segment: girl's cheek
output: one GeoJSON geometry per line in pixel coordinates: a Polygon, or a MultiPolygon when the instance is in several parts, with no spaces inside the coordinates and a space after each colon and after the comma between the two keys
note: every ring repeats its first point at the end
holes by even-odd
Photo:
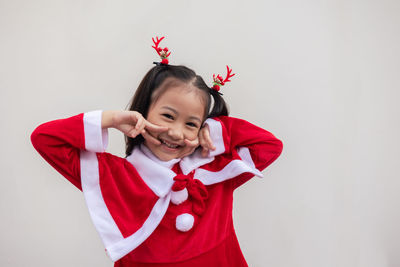
{"type": "Polygon", "coordinates": [[[188,136],[187,139],[192,140],[196,140],[194,139],[198,138],[199,131],[192,131],[194,132],[190,132],[187,136],[188,136]]]}

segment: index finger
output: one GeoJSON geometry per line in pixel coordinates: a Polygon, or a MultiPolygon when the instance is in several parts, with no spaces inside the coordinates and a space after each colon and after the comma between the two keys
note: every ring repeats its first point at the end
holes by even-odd
{"type": "Polygon", "coordinates": [[[198,138],[194,139],[195,140],[190,140],[186,138],[184,140],[185,144],[189,146],[196,147],[199,145],[199,141],[198,138]]]}
{"type": "Polygon", "coordinates": [[[168,130],[168,127],[166,126],[161,126],[153,124],[147,121],[146,122],[145,128],[151,131],[158,132],[163,132],[168,130]]]}

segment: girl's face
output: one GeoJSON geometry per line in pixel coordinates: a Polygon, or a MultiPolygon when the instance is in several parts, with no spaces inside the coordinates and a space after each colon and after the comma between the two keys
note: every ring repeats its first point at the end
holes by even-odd
{"type": "Polygon", "coordinates": [[[200,90],[184,83],[179,83],[167,89],[160,95],[156,101],[151,104],[146,119],[150,122],[157,125],[168,127],[168,131],[160,133],[155,133],[148,130],[149,134],[158,139],[161,143],[159,146],[145,140],[144,144],[162,161],[168,161],[175,158],[180,158],[189,152],[192,148],[185,145],[184,139],[193,140],[197,138],[200,129],[202,125],[205,111],[205,106],[204,99],[200,90]]]}

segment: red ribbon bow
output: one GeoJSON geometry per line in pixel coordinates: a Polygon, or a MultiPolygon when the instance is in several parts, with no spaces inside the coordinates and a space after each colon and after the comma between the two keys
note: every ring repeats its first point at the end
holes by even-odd
{"type": "Polygon", "coordinates": [[[193,212],[199,216],[203,214],[205,210],[205,201],[208,197],[208,192],[205,186],[201,181],[197,179],[193,179],[191,172],[189,175],[179,174],[174,177],[174,183],[172,187],[172,191],[180,191],[187,187],[188,194],[193,200],[193,212]]]}

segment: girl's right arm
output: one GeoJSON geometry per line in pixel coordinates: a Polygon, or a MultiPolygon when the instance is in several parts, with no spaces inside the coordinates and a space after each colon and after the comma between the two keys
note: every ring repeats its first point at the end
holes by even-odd
{"type": "Polygon", "coordinates": [[[112,127],[131,137],[135,137],[141,133],[148,141],[158,144],[159,141],[147,133],[146,129],[162,132],[167,128],[148,123],[141,114],[135,111],[104,111],[98,110],[76,115],[68,118],[55,120],[44,123],[38,126],[31,134],[31,141],[34,147],[45,160],[72,183],[81,190],[80,167],[80,150],[85,150],[93,152],[105,152],[108,142],[108,128],[112,127]]]}
{"type": "Polygon", "coordinates": [[[86,150],[96,152],[103,152],[106,148],[108,140],[108,134],[107,130],[100,127],[102,114],[101,110],[78,114],[68,118],[55,120],[44,123],[38,126],[31,134],[31,141],[34,147],[43,158],[53,167],[73,184],[81,190],[80,167],[80,150],[86,150]]]}

